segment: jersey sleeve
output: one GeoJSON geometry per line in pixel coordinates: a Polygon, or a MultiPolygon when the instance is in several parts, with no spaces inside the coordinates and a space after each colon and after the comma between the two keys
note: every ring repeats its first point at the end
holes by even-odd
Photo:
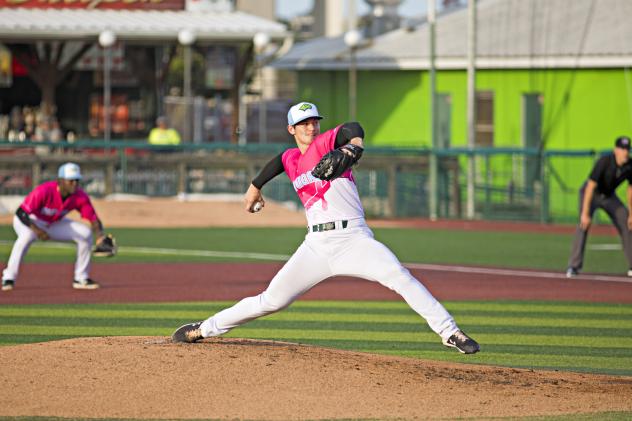
{"type": "Polygon", "coordinates": [[[252,180],[252,184],[259,189],[260,189],[268,182],[275,177],[280,174],[284,171],[283,154],[279,154],[268,162],[256,177],[252,180]]]}
{"type": "Polygon", "coordinates": [[[40,185],[33,190],[26,196],[24,200],[20,206],[27,214],[31,214],[42,207],[45,202],[45,189],[40,185]]]}
{"type": "Polygon", "coordinates": [[[336,137],[341,127],[341,124],[333,129],[327,131],[319,135],[314,141],[314,145],[321,156],[331,151],[336,148],[336,137]]]}
{"type": "Polygon", "coordinates": [[[77,202],[77,209],[83,219],[85,219],[91,222],[95,221],[97,219],[97,215],[88,195],[85,192],[81,191],[77,193],[80,195],[77,202]]]}

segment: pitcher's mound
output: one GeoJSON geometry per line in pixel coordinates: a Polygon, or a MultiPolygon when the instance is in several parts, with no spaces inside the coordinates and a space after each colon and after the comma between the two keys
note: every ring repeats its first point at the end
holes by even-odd
{"type": "Polygon", "coordinates": [[[197,344],[173,344],[167,337],[104,337],[74,339],[25,345],[3,347],[0,368],[2,379],[0,398],[0,416],[48,416],[69,417],[217,419],[412,419],[501,416],[516,416],[631,410],[632,378],[524,370],[438,362],[343,351],[289,343],[225,338],[208,339],[197,344]]]}

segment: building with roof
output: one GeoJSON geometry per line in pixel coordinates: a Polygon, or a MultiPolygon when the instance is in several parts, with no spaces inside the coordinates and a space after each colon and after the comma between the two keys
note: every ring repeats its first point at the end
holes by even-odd
{"type": "MultiPolygon", "coordinates": [[[[215,140],[231,140],[239,130],[239,111],[243,88],[254,68],[253,39],[257,33],[266,33],[271,43],[281,44],[290,36],[284,25],[272,20],[240,11],[230,0],[177,0],[135,1],[112,0],[107,2],[28,0],[17,3],[6,0],[0,0],[0,56],[7,57],[10,64],[0,79],[0,114],[8,114],[14,106],[40,106],[48,113],[56,114],[66,129],[71,129],[81,136],[103,137],[104,124],[103,112],[105,48],[99,45],[99,36],[106,32],[114,35],[114,44],[109,48],[113,54],[111,81],[112,132],[114,137],[133,138],[146,134],[158,115],[170,112],[184,130],[188,125],[182,119],[182,107],[165,105],[165,98],[170,95],[169,88],[175,87],[175,97],[182,97],[184,60],[181,52],[186,49],[179,37],[183,32],[191,36],[192,64],[192,95],[213,99],[217,109],[228,108],[229,120],[215,140]]],[[[273,0],[258,3],[272,10],[273,0]]]]}
{"type": "MultiPolygon", "coordinates": [[[[625,0],[478,0],[477,4],[476,67],[476,147],[507,148],[523,148],[539,150],[610,150],[617,135],[632,134],[632,27],[627,23],[632,13],[632,2],[625,0]]],[[[432,148],[430,116],[430,43],[429,26],[426,21],[417,25],[404,25],[400,28],[374,37],[366,36],[357,48],[352,49],[345,44],[344,37],[322,38],[297,44],[273,65],[278,68],[295,70],[298,75],[298,91],[302,99],[315,102],[326,117],[323,127],[350,119],[350,73],[357,68],[357,119],[365,127],[367,145],[432,148]]],[[[460,7],[438,15],[436,22],[436,147],[467,147],[467,111],[468,7],[460,7]]],[[[565,209],[572,209],[576,201],[575,190],[588,176],[591,160],[578,164],[564,160],[551,167],[559,181],[551,193],[554,201],[563,197],[565,209]]],[[[537,185],[541,170],[533,160],[525,159],[519,168],[527,190],[537,185]]],[[[514,167],[506,170],[496,184],[511,190],[516,175],[514,167]]],[[[477,177],[486,178],[485,165],[478,165],[477,177]]]]}
{"type": "MultiPolygon", "coordinates": [[[[541,115],[541,142],[548,148],[593,148],[597,139],[607,139],[602,145],[609,145],[616,134],[632,132],[632,75],[628,72],[632,62],[632,27],[626,22],[632,14],[632,1],[618,0],[479,0],[477,11],[476,85],[482,117],[490,118],[491,132],[485,132],[481,121],[478,138],[482,146],[530,146],[523,137],[523,119],[527,107],[539,107],[541,115]],[[488,109],[491,115],[483,116],[488,109]]],[[[424,23],[413,27],[405,27],[365,40],[356,51],[355,60],[358,71],[358,115],[372,135],[368,140],[378,145],[429,146],[428,102],[429,94],[428,71],[430,66],[428,25],[424,23]]],[[[350,49],[341,37],[321,38],[297,44],[283,57],[274,63],[275,67],[298,71],[299,91],[305,98],[322,104],[320,108],[335,120],[347,119],[348,72],[351,60],[350,49]]],[[[438,99],[451,115],[446,143],[453,146],[466,145],[465,107],[467,54],[467,8],[461,8],[438,16],[436,27],[436,62],[438,99]]]]}

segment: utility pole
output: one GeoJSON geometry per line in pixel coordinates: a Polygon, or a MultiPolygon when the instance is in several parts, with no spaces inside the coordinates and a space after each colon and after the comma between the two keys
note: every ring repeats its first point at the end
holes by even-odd
{"type": "Polygon", "coordinates": [[[468,157],[467,180],[467,195],[466,218],[470,220],[474,219],[475,215],[475,158],[473,152],[476,142],[476,129],[475,125],[476,119],[476,82],[475,78],[476,74],[475,62],[476,58],[476,0],[468,0],[468,41],[467,74],[467,134],[469,154],[468,157]]]}
{"type": "Polygon", "coordinates": [[[427,16],[429,35],[429,84],[430,96],[429,100],[430,118],[431,150],[429,157],[429,216],[432,221],[436,220],[438,216],[438,163],[437,150],[438,146],[436,128],[436,71],[435,67],[436,45],[436,15],[435,11],[436,7],[435,0],[428,0],[427,5],[428,9],[427,16]]]}

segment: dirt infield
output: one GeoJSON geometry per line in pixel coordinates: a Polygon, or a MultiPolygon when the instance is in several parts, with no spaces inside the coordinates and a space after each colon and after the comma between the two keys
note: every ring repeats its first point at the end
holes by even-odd
{"type": "MultiPolygon", "coordinates": [[[[219,263],[189,263],[149,264],[131,263],[94,265],[92,272],[95,279],[102,283],[102,288],[95,291],[80,291],[69,288],[72,277],[72,264],[41,264],[24,264],[21,277],[14,290],[9,293],[0,294],[0,304],[95,303],[236,300],[261,293],[281,267],[282,263],[247,263],[243,264],[219,263]]],[[[413,275],[422,280],[425,286],[440,300],[546,300],[600,302],[632,304],[632,280],[618,277],[602,277],[611,281],[597,281],[587,276],[569,280],[557,273],[519,271],[514,275],[507,274],[506,270],[491,270],[477,274],[474,269],[465,275],[446,265],[443,269],[410,269],[413,275]]],[[[401,300],[400,296],[379,284],[356,278],[336,277],[319,284],[301,298],[308,300],[401,300]]]]}
{"type": "Polygon", "coordinates": [[[4,415],[79,417],[199,419],[260,419],[279,420],[302,419],[420,419],[440,418],[541,415],[626,410],[631,409],[632,379],[602,376],[444,363],[335,350],[303,345],[239,339],[215,339],[192,345],[173,344],[163,337],[111,337],[78,339],[2,348],[11,357],[0,360],[3,382],[0,406],[4,415]]]}

